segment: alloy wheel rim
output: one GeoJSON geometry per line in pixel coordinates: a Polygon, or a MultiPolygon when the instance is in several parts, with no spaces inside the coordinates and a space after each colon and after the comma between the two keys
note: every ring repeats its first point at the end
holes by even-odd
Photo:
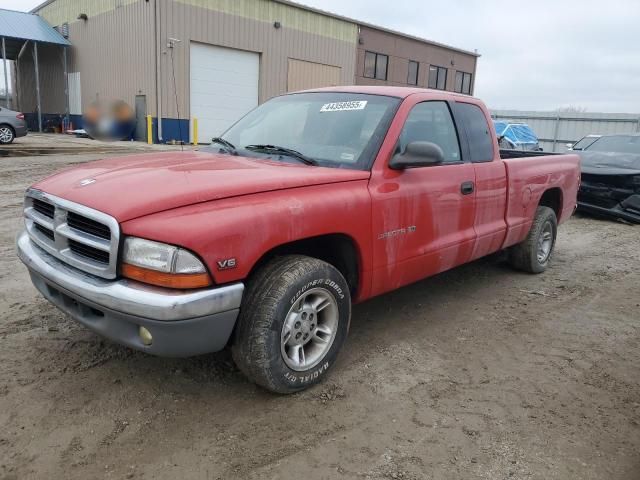
{"type": "Polygon", "coordinates": [[[314,288],[304,293],[291,307],[285,318],[281,334],[281,352],[283,359],[288,367],[296,371],[306,371],[318,365],[330,350],[337,332],[339,320],[339,312],[337,303],[334,296],[327,290],[323,288],[314,288]]]}
{"type": "Polygon", "coordinates": [[[1,129],[0,127],[0,141],[3,142],[7,142],[11,140],[13,136],[13,134],[10,129],[6,127],[2,127],[1,129]]]}
{"type": "Polygon", "coordinates": [[[543,228],[538,240],[537,257],[539,263],[544,264],[548,259],[550,255],[553,243],[553,226],[550,222],[546,222],[543,228]]]}

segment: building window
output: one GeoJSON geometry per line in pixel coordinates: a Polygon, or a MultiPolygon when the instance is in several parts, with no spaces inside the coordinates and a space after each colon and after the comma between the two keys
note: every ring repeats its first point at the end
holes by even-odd
{"type": "Polygon", "coordinates": [[[364,77],[382,80],[387,80],[388,61],[388,57],[389,56],[372,52],[365,52],[365,60],[364,77]]]}
{"type": "Polygon", "coordinates": [[[442,67],[431,65],[429,69],[429,74],[428,87],[433,89],[446,90],[447,74],[447,69],[442,67]]]}
{"type": "Polygon", "coordinates": [[[470,95],[471,93],[471,84],[472,74],[464,72],[458,71],[456,74],[455,85],[455,89],[454,87],[455,92],[462,93],[470,95]]]}
{"type": "Polygon", "coordinates": [[[410,60],[408,66],[408,76],[407,83],[410,85],[418,85],[419,63],[415,61],[410,60]]]}

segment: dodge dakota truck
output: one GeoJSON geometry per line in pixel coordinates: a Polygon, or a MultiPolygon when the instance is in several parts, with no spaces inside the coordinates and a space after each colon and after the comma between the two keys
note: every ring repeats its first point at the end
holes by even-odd
{"type": "Polygon", "coordinates": [[[580,177],[579,160],[575,155],[551,155],[499,150],[489,112],[480,100],[468,96],[432,90],[389,87],[337,87],[275,97],[255,109],[201,151],[152,153],[87,163],[53,175],[27,189],[24,207],[25,230],[17,237],[17,251],[41,294],[72,318],[112,341],[158,356],[189,357],[230,347],[237,366],[254,382],[275,393],[297,392],[322,380],[333,365],[349,331],[351,305],[505,249],[514,268],[538,274],[548,267],[559,225],[574,213],[580,177]]]}

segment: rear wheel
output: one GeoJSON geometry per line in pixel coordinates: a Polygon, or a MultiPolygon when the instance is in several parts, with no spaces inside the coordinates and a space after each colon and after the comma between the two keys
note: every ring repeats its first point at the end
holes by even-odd
{"type": "Polygon", "coordinates": [[[341,273],[330,264],[314,258],[294,255],[274,259],[261,268],[249,284],[243,303],[232,347],[234,360],[238,366],[252,381],[273,392],[280,393],[291,393],[305,389],[319,382],[333,365],[346,338],[349,326],[351,311],[351,302],[348,285],[341,273]]]}
{"type": "Polygon", "coordinates": [[[509,258],[511,265],[520,270],[532,273],[542,273],[547,269],[555,244],[557,233],[557,219],[554,210],[548,207],[540,206],[537,210],[531,229],[526,239],[521,243],[511,248],[509,252],[509,258]]]}
{"type": "Polygon", "coordinates": [[[9,144],[13,142],[15,138],[15,134],[13,130],[10,126],[6,125],[0,125],[0,144],[9,144]]]}

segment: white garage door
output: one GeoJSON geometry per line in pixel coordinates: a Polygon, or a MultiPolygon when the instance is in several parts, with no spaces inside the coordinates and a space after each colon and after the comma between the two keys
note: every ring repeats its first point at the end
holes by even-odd
{"type": "Polygon", "coordinates": [[[258,104],[259,72],[259,54],[227,48],[196,43],[192,43],[190,49],[190,94],[191,118],[198,118],[199,142],[208,144],[210,139],[220,135],[229,127],[258,104]]]}

